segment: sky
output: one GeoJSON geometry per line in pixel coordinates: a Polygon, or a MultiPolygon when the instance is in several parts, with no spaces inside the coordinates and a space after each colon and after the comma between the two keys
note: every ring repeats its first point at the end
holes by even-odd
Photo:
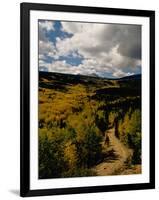
{"type": "Polygon", "coordinates": [[[90,75],[88,76],[96,75],[101,77],[112,78],[118,78],[122,77],[141,73],[141,25],[108,24],[95,23],[81,22],[55,21],[39,20],[38,24],[39,28],[39,71],[57,72],[60,73],[73,74],[90,75]]]}

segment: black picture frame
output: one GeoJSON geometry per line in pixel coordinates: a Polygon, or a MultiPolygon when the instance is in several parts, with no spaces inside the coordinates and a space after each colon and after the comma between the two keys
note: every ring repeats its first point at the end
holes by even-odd
{"type": "Polygon", "coordinates": [[[155,11],[143,10],[118,9],[114,8],[90,7],[63,5],[36,4],[33,3],[21,3],[20,8],[21,14],[20,18],[21,22],[21,62],[20,61],[21,69],[21,80],[20,84],[21,100],[21,108],[20,120],[21,118],[20,126],[21,126],[20,130],[21,134],[20,145],[20,194],[23,197],[33,196],[48,195],[70,194],[83,193],[89,193],[115,191],[132,190],[147,189],[151,189],[155,188],[155,11]],[[150,45],[150,72],[149,76],[150,80],[150,114],[149,118],[150,126],[149,135],[150,133],[150,139],[149,143],[150,147],[150,179],[149,183],[124,184],[118,185],[109,185],[95,186],[81,187],[50,189],[44,189],[30,190],[30,185],[30,134],[29,136],[30,130],[30,76],[30,43],[29,45],[30,37],[30,10],[49,11],[54,11],[67,12],[86,13],[114,15],[133,16],[144,17],[148,17],[150,21],[150,39],[149,37],[150,45]]]}

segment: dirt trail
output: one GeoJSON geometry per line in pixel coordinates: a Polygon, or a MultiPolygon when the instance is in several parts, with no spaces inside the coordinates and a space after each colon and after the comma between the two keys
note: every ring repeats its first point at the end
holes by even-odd
{"type": "Polygon", "coordinates": [[[135,166],[134,170],[133,168],[128,169],[129,162],[131,161],[132,155],[133,154],[132,150],[127,148],[115,135],[115,129],[113,128],[111,129],[110,129],[105,133],[107,136],[107,143],[109,143],[110,144],[105,144],[105,141],[103,141],[103,147],[106,155],[104,161],[96,166],[94,169],[99,176],[109,175],[122,174],[128,174],[141,173],[140,170],[141,170],[141,166],[135,166]]]}

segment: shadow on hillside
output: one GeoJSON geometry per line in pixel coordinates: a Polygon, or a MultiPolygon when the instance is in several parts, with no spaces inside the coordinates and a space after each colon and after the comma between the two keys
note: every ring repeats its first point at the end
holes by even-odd
{"type": "Polygon", "coordinates": [[[104,160],[102,161],[109,162],[113,162],[118,159],[118,156],[114,150],[115,149],[112,149],[108,151],[104,154],[104,160]]]}

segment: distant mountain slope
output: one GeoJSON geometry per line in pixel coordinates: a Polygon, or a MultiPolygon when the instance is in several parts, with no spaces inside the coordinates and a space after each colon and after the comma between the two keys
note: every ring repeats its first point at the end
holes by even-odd
{"type": "Polygon", "coordinates": [[[140,80],[141,78],[141,74],[138,74],[134,75],[128,76],[120,78],[118,79],[120,80],[140,80]]]}
{"type": "Polygon", "coordinates": [[[110,79],[108,79],[97,77],[81,75],[63,74],[62,73],[44,72],[39,72],[39,86],[42,87],[54,88],[61,87],[65,87],[71,85],[81,84],[86,86],[88,85],[93,87],[94,86],[98,88],[102,87],[103,85],[108,86],[112,86],[116,84],[116,82],[110,79]]]}
{"type": "Polygon", "coordinates": [[[103,95],[104,93],[118,95],[116,94],[125,95],[140,95],[141,91],[141,75],[135,75],[127,77],[125,77],[117,79],[110,79],[106,78],[96,77],[81,75],[64,74],[60,73],[46,72],[39,72],[39,87],[41,88],[45,88],[59,90],[65,91],[69,88],[67,87],[75,85],[80,84],[91,90],[95,92],[95,90],[97,95],[101,94],[103,95]]]}
{"type": "Polygon", "coordinates": [[[95,74],[91,74],[90,76],[78,74],[76,75],[72,74],[68,74],[52,72],[46,72],[40,71],[39,74],[40,79],[42,77],[47,77],[48,79],[61,78],[63,77],[63,81],[66,82],[66,81],[71,82],[77,82],[84,83],[89,81],[94,82],[96,82],[98,80],[104,80],[102,81],[111,80],[118,80],[116,81],[125,80],[141,80],[141,74],[131,75],[132,76],[127,76],[120,78],[107,78],[99,77],[99,76],[95,74]]]}

